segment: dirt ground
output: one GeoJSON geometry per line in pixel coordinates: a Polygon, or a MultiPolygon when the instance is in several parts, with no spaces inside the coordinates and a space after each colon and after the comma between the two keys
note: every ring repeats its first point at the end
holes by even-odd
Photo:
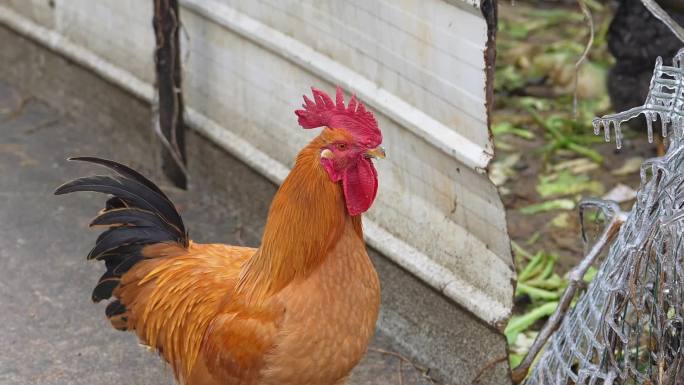
{"type": "MultiPolygon", "coordinates": [[[[516,164],[517,177],[509,179],[504,185],[511,192],[503,196],[509,227],[509,234],[512,240],[522,247],[531,250],[545,250],[559,255],[557,271],[563,274],[575,266],[583,257],[585,246],[581,239],[581,233],[578,210],[553,210],[532,215],[521,213],[520,209],[543,200],[536,189],[539,176],[544,174],[544,164],[540,161],[537,151],[542,144],[540,140],[531,141],[515,140],[514,144],[522,156],[516,164]],[[553,220],[563,213],[567,214],[567,226],[561,227],[554,224],[553,220]]],[[[594,146],[600,154],[605,157],[605,163],[585,174],[593,181],[598,181],[606,187],[606,191],[619,184],[623,184],[637,190],[640,183],[638,171],[625,175],[615,175],[611,173],[623,166],[630,158],[641,157],[645,159],[656,156],[656,147],[648,143],[645,137],[636,136],[617,151],[613,142],[594,146]]],[[[595,233],[600,229],[600,222],[593,226],[589,222],[586,230],[595,233]]],[[[621,204],[622,210],[627,210],[631,207],[633,199],[621,204]]],[[[593,197],[593,195],[586,193],[577,194],[575,198],[593,197]]]]}
{"type": "MultiPolygon", "coordinates": [[[[597,30],[594,44],[585,65],[594,68],[596,73],[580,74],[578,117],[574,116],[572,109],[572,80],[575,64],[587,40],[588,28],[577,5],[536,1],[516,1],[514,5],[504,0],[500,5],[500,29],[498,38],[497,75],[494,118],[494,128],[497,157],[492,169],[507,175],[500,186],[507,213],[511,240],[531,253],[540,250],[559,255],[556,271],[562,274],[570,269],[582,257],[584,246],[580,238],[579,218],[576,203],[584,197],[603,197],[620,183],[636,190],[640,182],[638,168],[639,160],[657,156],[657,145],[648,143],[644,130],[627,130],[622,148],[617,150],[614,142],[605,143],[602,135],[594,136],[590,118],[612,112],[605,88],[605,75],[612,62],[603,37],[613,11],[610,6],[602,6],[601,10],[593,13],[597,30]],[[565,148],[549,151],[555,138],[539,120],[548,122],[569,137],[568,142],[575,142],[593,151],[603,159],[598,161],[565,148]],[[587,187],[575,190],[555,186],[562,191],[541,196],[540,189],[544,179],[558,178],[560,174],[571,182],[577,180],[587,187]],[[558,199],[567,199],[575,202],[574,207],[548,210],[532,214],[525,213],[525,207],[558,199]],[[501,73],[516,72],[512,80],[501,73]],[[510,125],[523,132],[511,133],[510,125]]],[[[627,210],[634,200],[626,199],[620,205],[627,210]]]]}

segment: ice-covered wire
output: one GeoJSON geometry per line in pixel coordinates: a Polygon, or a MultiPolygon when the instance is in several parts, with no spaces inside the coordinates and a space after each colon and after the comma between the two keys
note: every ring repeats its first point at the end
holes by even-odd
{"type": "Polygon", "coordinates": [[[659,5],[653,0],[640,0],[643,4],[653,15],[664,23],[673,33],[678,39],[684,43],[684,28],[678,24],[675,20],[671,18],[667,12],[659,5]]]}
{"type": "Polygon", "coordinates": [[[684,377],[684,282],[684,216],[680,215],[684,207],[684,138],[674,138],[665,157],[647,160],[642,167],[642,184],[638,192],[635,204],[620,230],[595,278],[546,345],[537,363],[525,381],[525,385],[563,385],[571,383],[578,385],[634,384],[639,385],[679,385],[684,377]]]}
{"type": "Polygon", "coordinates": [[[658,56],[650,84],[649,91],[644,104],[626,111],[593,119],[594,132],[598,135],[602,127],[606,141],[610,140],[612,127],[615,134],[616,147],[621,149],[622,138],[621,124],[643,114],[646,120],[649,143],[653,141],[653,122],[660,119],[662,136],[680,137],[684,135],[684,49],[680,49],[674,57],[672,66],[664,65],[662,58],[658,56]]]}
{"type": "MultiPolygon", "coordinates": [[[[612,385],[616,384],[653,385],[680,385],[684,383],[684,48],[675,56],[672,66],[664,66],[660,57],[656,64],[648,97],[643,106],[594,120],[596,132],[603,127],[608,140],[611,126],[615,128],[618,148],[621,137],[619,124],[643,113],[648,121],[649,139],[653,139],[651,123],[659,117],[664,134],[669,136],[671,142],[664,157],[646,160],[640,169],[641,184],[633,207],[621,227],[594,279],[588,288],[558,326],[558,317],[552,317],[543,331],[558,328],[545,345],[535,366],[524,381],[526,385],[612,385]]],[[[590,254],[572,273],[568,281],[576,283],[597,254],[595,245],[590,254]]],[[[518,381],[527,374],[527,366],[512,371],[518,381]]],[[[533,361],[533,356],[526,359],[526,365],[533,361]]],[[[544,343],[535,341],[535,349],[544,343]]]]}

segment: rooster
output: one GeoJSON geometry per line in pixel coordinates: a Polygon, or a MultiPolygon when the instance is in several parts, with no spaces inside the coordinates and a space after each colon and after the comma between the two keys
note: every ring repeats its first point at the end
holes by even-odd
{"type": "Polygon", "coordinates": [[[361,214],[369,209],[377,193],[377,174],[372,158],[384,158],[381,133],[373,114],[352,96],[346,107],[342,90],[338,86],[335,102],[321,90],[313,88],[313,101],[304,95],[303,109],[294,111],[302,128],[325,127],[298,155],[294,167],[277,192],[271,205],[260,247],[256,249],[222,244],[199,244],[189,239],[183,220],[168,197],[152,182],[134,170],[113,161],[90,157],[71,158],[108,167],[119,175],[83,177],[67,183],[55,190],[57,195],[80,191],[92,191],[111,195],[103,209],[90,224],[109,228],[99,236],[87,259],[104,260],[106,271],[91,294],[94,301],[110,300],[105,312],[113,327],[119,330],[134,331],[143,343],[155,349],[171,365],[178,382],[189,385],[262,385],[325,385],[344,384],[351,370],[364,355],[378,316],[380,297],[378,276],[367,254],[362,235],[361,214]]]}

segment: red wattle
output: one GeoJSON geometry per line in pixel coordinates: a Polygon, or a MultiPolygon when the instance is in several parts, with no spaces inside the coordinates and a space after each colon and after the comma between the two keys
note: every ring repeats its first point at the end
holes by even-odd
{"type": "Polygon", "coordinates": [[[378,187],[377,172],[371,160],[366,158],[361,158],[355,165],[346,169],[342,178],[343,190],[345,197],[346,204],[349,214],[353,216],[358,215],[368,210],[372,204],[376,196],[378,187]]]}

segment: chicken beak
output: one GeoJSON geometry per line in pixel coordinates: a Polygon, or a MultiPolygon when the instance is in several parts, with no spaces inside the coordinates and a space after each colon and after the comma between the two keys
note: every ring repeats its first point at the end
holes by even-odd
{"type": "Polygon", "coordinates": [[[331,150],[326,148],[327,149],[322,150],[320,154],[320,157],[323,159],[330,159],[334,158],[334,155],[331,150]]]}
{"type": "Polygon", "coordinates": [[[375,148],[368,150],[364,153],[367,158],[374,158],[385,159],[386,155],[386,153],[383,147],[379,146],[375,148]]]}

